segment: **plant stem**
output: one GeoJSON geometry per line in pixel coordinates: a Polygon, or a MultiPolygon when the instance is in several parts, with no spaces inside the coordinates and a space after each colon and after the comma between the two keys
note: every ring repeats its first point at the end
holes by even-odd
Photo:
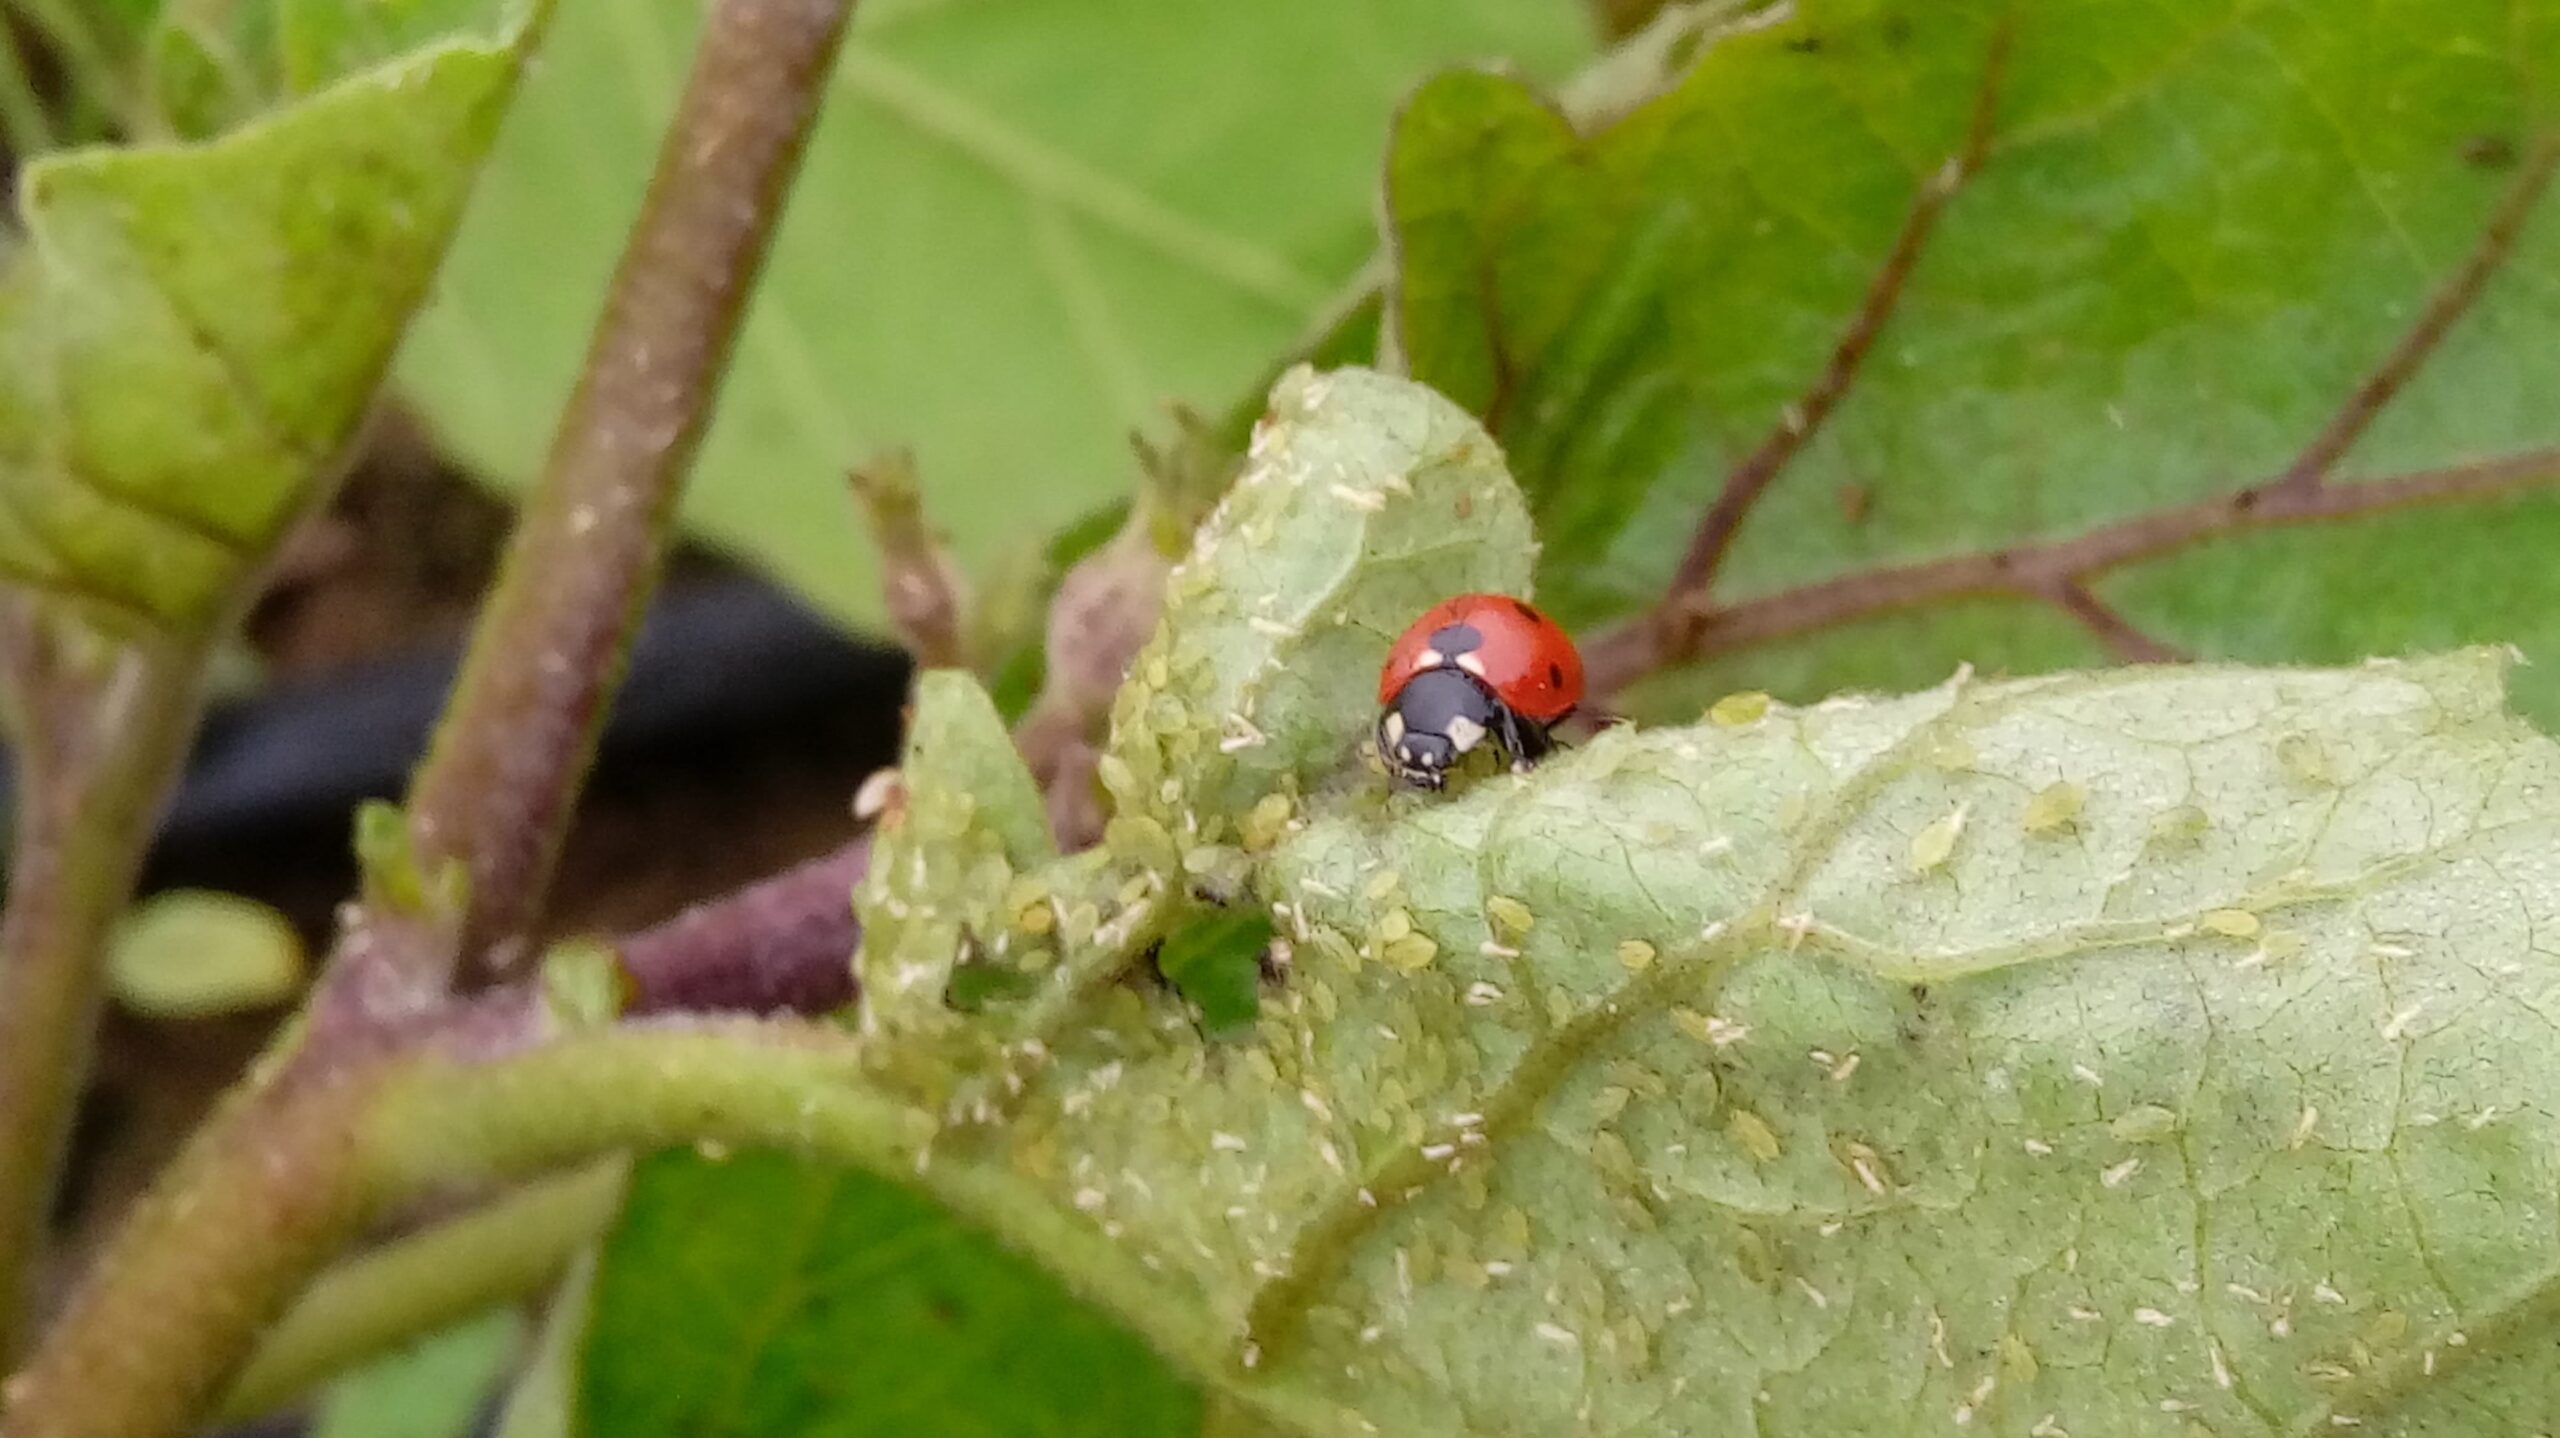
{"type": "Polygon", "coordinates": [[[851,957],[861,932],[852,907],[852,891],[868,867],[871,843],[867,834],[836,851],[689,910],[665,922],[622,939],[616,946],[629,990],[630,1012],[717,1011],[825,1013],[842,1008],[855,996],[851,957]]]}
{"type": "Polygon", "coordinates": [[[233,1096],[119,1227],[108,1250],[24,1369],[0,1393],[0,1433],[9,1438],[171,1438],[188,1431],[206,1414],[261,1326],[272,1319],[303,1280],[360,1231],[368,1215],[354,1132],[386,1070],[379,1059],[314,1081],[233,1096]]]}
{"type": "Polygon", "coordinates": [[[1187,1321],[1153,1276],[1082,1217],[1038,1190],[1004,1163],[930,1156],[939,1121],[862,1081],[855,1043],[838,1029],[796,1020],[731,1020],[682,1025],[630,1026],[570,1036],[540,1050],[483,1065],[418,1064],[385,1090],[366,1123],[369,1177],[379,1202],[401,1202],[464,1177],[484,1182],[513,1180],[607,1152],[707,1139],[802,1153],[913,1184],[962,1218],[989,1228],[1199,1376],[1223,1371],[1232,1360],[1219,1335],[1187,1321]]]}
{"type": "Polygon", "coordinates": [[[1603,676],[1614,687],[1632,682],[1659,667],[1703,652],[1720,654],[1889,611],[1971,595],[2008,594],[2044,598],[2111,570],[2214,538],[2290,526],[2344,521],[2429,505],[2494,500],[2560,484],[2560,445],[2486,459],[2305,490],[2284,487],[2276,480],[2176,507],[2145,513],[2057,539],[1964,553],[1937,560],[1860,571],[1698,611],[1691,647],[1667,651],[1653,647],[1652,631],[1631,625],[1599,635],[1584,651],[1595,689],[1603,676]]]}
{"type": "Polygon", "coordinates": [[[188,646],[111,640],[72,615],[21,594],[0,605],[0,688],[10,696],[20,778],[8,895],[0,920],[0,1361],[16,1355],[30,1269],[43,1240],[64,1148],[86,1077],[104,986],[103,944],[133,885],[156,815],[180,768],[200,705],[201,663],[188,646]]]}
{"type": "MultiPolygon", "coordinates": [[[[562,416],[541,482],[521,518],[497,583],[482,611],[454,697],[410,793],[410,823],[422,861],[467,863],[473,886],[461,951],[471,965],[494,943],[516,951],[535,920],[625,654],[661,564],[672,517],[810,125],[822,100],[853,0],[726,0],[712,8],[652,183],[617,271],[578,386],[562,416]]],[[[489,966],[504,970],[512,954],[502,950],[489,966]]]]}
{"type": "Polygon", "coordinates": [[[580,1250],[600,1236],[618,1208],[623,1188],[623,1165],[611,1162],[529,1186],[448,1221],[386,1245],[322,1275],[270,1331],[222,1405],[225,1418],[249,1418],[274,1410],[337,1375],[427,1333],[494,1307],[534,1298],[555,1284],[580,1250]]]}

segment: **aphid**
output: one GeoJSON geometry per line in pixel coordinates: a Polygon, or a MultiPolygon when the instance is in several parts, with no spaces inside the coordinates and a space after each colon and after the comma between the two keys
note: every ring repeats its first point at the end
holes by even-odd
{"type": "Polygon", "coordinates": [[[1551,750],[1549,728],[1572,713],[1584,693],[1583,665],[1574,644],[1559,626],[1525,602],[1507,595],[1467,594],[1444,601],[1417,618],[1394,644],[1380,674],[1377,738],[1380,753],[1399,779],[1421,788],[1440,790],[1450,769],[1488,737],[1523,771],[1551,750]]]}

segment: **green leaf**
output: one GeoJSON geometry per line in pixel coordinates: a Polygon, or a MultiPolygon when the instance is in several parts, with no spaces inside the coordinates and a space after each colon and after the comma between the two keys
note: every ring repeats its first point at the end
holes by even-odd
{"type": "Polygon", "coordinates": [[[2546,1008],[2560,980],[2533,937],[2560,913],[2560,750],[2501,709],[2495,655],[2338,671],[2130,670],[1748,713],[1695,729],[1613,730],[1537,772],[1375,814],[1323,812],[1280,847],[1257,881],[1296,944],[1288,1004],[1266,1003],[1251,1047],[1204,1068],[1196,1039],[1100,1001],[1055,1030],[1052,1064],[982,1157],[1037,1180],[1200,1310],[1191,1326],[1227,1337],[1234,1388],[1305,1433],[1878,1432],[1886,1414],[1997,1432],[2151,1433],[2164,1403],[2214,1432],[2323,1428],[2336,1416],[2402,1431],[2517,1432],[2560,1400],[2544,1363],[2560,1259],[2543,1194],[2560,1164],[2546,1008]]]}
{"type": "MultiPolygon", "coordinates": [[[[932,670],[917,676],[900,771],[901,794],[875,834],[873,858],[854,897],[864,936],[858,963],[866,1023],[876,1031],[941,1031],[949,1026],[945,1002],[959,972],[982,963],[1010,972],[1050,956],[1048,946],[1033,939],[1017,954],[1015,914],[1038,903],[1038,895],[1013,893],[1013,880],[1056,856],[1039,792],[986,691],[964,670],[932,670]]],[[[962,986],[972,991],[1004,987],[980,975],[962,986]]]]}
{"type": "MultiPolygon", "coordinates": [[[[1628,616],[1660,595],[1713,496],[1793,419],[1810,430],[1743,524],[1711,594],[1746,620],[1707,634],[1711,661],[1636,701],[1667,714],[1744,683],[1809,698],[1846,686],[1909,687],[1964,661],[2011,672],[2087,664],[2143,647],[2094,610],[1987,568],[1933,588],[1894,567],[2095,533],[2281,476],[2337,425],[2351,441],[2329,482],[2366,511],[2289,526],[2278,509],[2226,514],[2093,575],[2094,595],[2150,641],[2210,657],[2322,661],[2496,639],[2545,657],[2560,636],[2560,578],[2540,558],[2560,542],[2560,411],[2546,401],[2560,375],[2560,230],[2547,215],[2560,37],[2546,12],[2484,0],[2361,8],[2187,0],[2136,7],[1903,0],[1810,0],[1708,45],[1682,84],[1587,135],[1515,82],[1467,72],[1433,80],[1404,111],[1387,171],[1397,270],[1392,328],[1413,373],[1491,418],[1547,539],[1541,586],[1560,614],[1585,627],[1628,616]],[[2514,455],[2529,462],[2490,498],[2428,500],[2402,477],[2514,455]],[[1847,385],[1826,419],[1824,374],[1847,343],[1847,385]],[[2432,310],[2476,266],[2488,275],[2474,299],[2432,310]],[[1978,107],[1988,120],[1978,164],[1964,166],[1978,107]],[[2421,320],[2451,316],[2430,347],[2421,320]]],[[[2545,663],[2518,676],[2527,712],[2560,719],[2560,671],[2545,663]]]]}
{"type": "Polygon", "coordinates": [[[1164,942],[1156,960],[1159,971],[1187,999],[1200,1008],[1203,1030],[1213,1035],[1225,1035],[1250,1026],[1259,1012],[1260,965],[1276,933],[1268,914],[1257,911],[1215,911],[1177,929],[1164,942]]]}
{"type": "Polygon", "coordinates": [[[1056,1281],[901,1186],[859,1173],[835,1172],[760,1153],[714,1162],[686,1154],[654,1157],[637,1167],[624,1220],[602,1253],[584,1362],[579,1431],[625,1438],[718,1434],[741,1438],[913,1433],[949,1438],[1187,1438],[1200,1432],[1199,1397],[1131,1336],[1077,1303],[1056,1281]]]}
{"type": "Polygon", "coordinates": [[[522,6],[486,6],[485,34],[444,37],[203,145],[79,151],[39,160],[22,173],[20,203],[27,234],[0,277],[0,575],[124,626],[197,635],[223,614],[288,524],[306,510],[338,465],[455,226],[478,159],[492,139],[536,17],[522,6]]]}
{"type": "MultiPolygon", "coordinates": [[[[1543,77],[1565,74],[1590,48],[1582,14],[1563,0],[1306,0],[1290,5],[1165,5],[1148,0],[984,0],[966,5],[889,0],[863,8],[685,502],[695,531],[747,557],[844,618],[880,616],[877,570],[834,478],[858,456],[898,443],[917,450],[932,514],[976,573],[1128,490],[1127,432],[1176,397],[1213,409],[1257,376],[1374,249],[1374,173],[1392,104],[1432,65],[1504,57],[1543,77]]],[[[561,18],[403,371],[408,390],[461,456],[501,483],[520,485],[534,473],[678,82],[699,6],[673,0],[571,6],[561,18]]]]}
{"type": "Polygon", "coordinates": [[[157,894],[137,905],[113,938],[107,959],[113,994],[124,1007],[148,1017],[184,1019],[269,1008],[286,1003],[301,991],[306,959],[300,938],[289,922],[269,906],[240,896],[203,890],[173,890],[157,894]]]}
{"type": "Polygon", "coordinates": [[[499,1311],[419,1341],[408,1350],[333,1383],[319,1404],[312,1438],[461,1438],[472,1430],[506,1364],[521,1345],[525,1324],[517,1314],[499,1311]]]}
{"type": "MultiPolygon", "coordinates": [[[[1300,749],[1305,800],[1243,853],[1241,877],[1291,948],[1284,988],[1233,1041],[1205,1043],[1182,1003],[1107,961],[1153,897],[1140,881],[1066,944],[1047,993],[984,1017],[974,1085],[875,1069],[944,1114],[917,1180],[1043,1258],[1216,1392],[1235,1430],[1304,1434],[1879,1433],[1929,1428],[2085,1438],[2177,1432],[2524,1433],[2560,1406],[2560,1377],[2544,1360],[2560,1309],[2560,1236],[2548,1198],[2560,1169],[2550,1022],[2560,974],[2538,937],[2560,919],[2560,747],[2504,708],[2502,650],[2333,670],[2183,666],[1984,683],[1965,674],[1906,698],[1839,697],[1806,709],[1735,695],[1694,727],[1614,728],[1523,775],[1484,775],[1443,795],[1391,793],[1351,757],[1365,710],[1300,749]]],[[[1345,532],[1335,487],[1367,471],[1284,458],[1357,452],[1362,427],[1307,401],[1304,375],[1284,381],[1260,474],[1208,527],[1169,625],[1221,626],[1297,565],[1448,581],[1495,562],[1458,530],[1442,553],[1413,556],[1392,526],[1345,532]]],[[[1333,376],[1382,449],[1413,444],[1434,404],[1396,381],[1333,376]]],[[[1224,692],[1226,670],[1207,664],[1131,681],[1153,704],[1204,705],[1224,692]]],[[[1198,748],[1167,760],[1176,787],[1234,774],[1229,755],[1198,748]]],[[[1161,858],[1152,839],[1105,861],[1142,878],[1161,858]]],[[[1388,635],[1339,663],[1372,673],[1388,635]]]]}

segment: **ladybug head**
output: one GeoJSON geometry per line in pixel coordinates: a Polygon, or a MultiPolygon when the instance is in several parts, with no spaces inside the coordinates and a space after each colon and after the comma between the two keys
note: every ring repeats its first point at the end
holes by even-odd
{"type": "Polygon", "coordinates": [[[1494,729],[1501,716],[1499,702],[1479,680],[1457,668],[1436,668],[1414,675],[1395,695],[1380,716],[1376,732],[1380,754],[1393,773],[1404,782],[1423,789],[1438,790],[1445,786],[1448,773],[1494,729]]]}

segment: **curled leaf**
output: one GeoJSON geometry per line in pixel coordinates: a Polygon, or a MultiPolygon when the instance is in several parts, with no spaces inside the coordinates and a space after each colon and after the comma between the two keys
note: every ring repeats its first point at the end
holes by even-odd
{"type": "Polygon", "coordinates": [[[1103,773],[1123,818],[1115,837],[1124,849],[1152,840],[1162,855],[1237,841],[1237,821],[1272,794],[1301,795],[1354,768],[1387,645],[1416,615],[1449,594],[1471,590],[1526,592],[1535,548],[1519,496],[1483,429],[1443,397],[1420,385],[1356,368],[1323,373],[1300,367],[1279,381],[1235,487],[1202,526],[1192,554],[1172,573],[1163,620],[1118,698],[1103,773]]]}
{"type": "Polygon", "coordinates": [[[987,692],[964,670],[936,670],[918,676],[901,768],[903,803],[882,819],[871,864],[856,897],[864,934],[859,962],[867,1023],[882,1030],[938,1030],[948,1025],[947,997],[957,969],[973,961],[1018,966],[1017,940],[1043,950],[1047,942],[1015,924],[1024,904],[1003,904],[1014,879],[1055,857],[1039,794],[987,692]]]}

